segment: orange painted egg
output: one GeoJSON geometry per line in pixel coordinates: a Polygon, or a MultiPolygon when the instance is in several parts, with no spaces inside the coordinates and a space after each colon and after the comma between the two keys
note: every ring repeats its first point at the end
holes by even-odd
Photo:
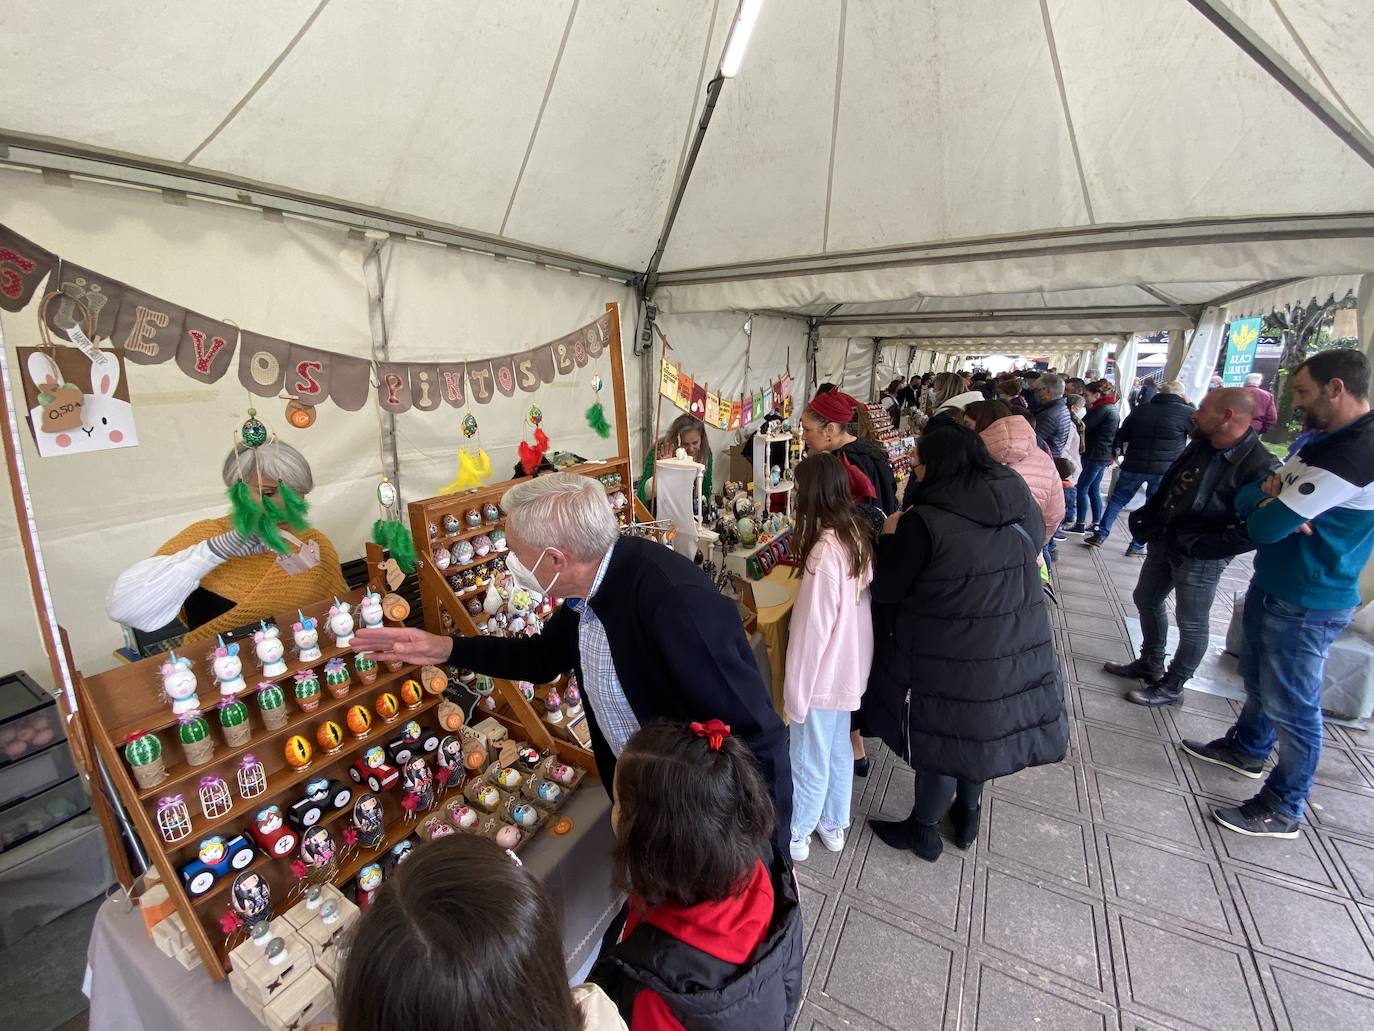
{"type": "Polygon", "coordinates": [[[303,736],[294,735],[286,741],[284,752],[287,764],[294,769],[303,769],[310,764],[313,754],[312,746],[303,736]]]}
{"type": "Polygon", "coordinates": [[[346,721],[348,728],[355,736],[362,737],[368,733],[371,727],[372,717],[368,709],[362,705],[354,705],[347,710],[346,721]]]}
{"type": "Polygon", "coordinates": [[[395,695],[389,692],[385,692],[376,698],[375,707],[377,715],[384,720],[390,720],[396,717],[399,711],[399,704],[395,695]]]}
{"type": "Polygon", "coordinates": [[[423,690],[417,680],[407,679],[402,684],[400,690],[401,701],[408,707],[419,705],[423,699],[423,690]]]}
{"type": "Polygon", "coordinates": [[[336,750],[342,745],[344,738],[342,729],[337,722],[330,720],[323,723],[316,729],[316,740],[320,748],[326,752],[332,752],[336,750]]]}

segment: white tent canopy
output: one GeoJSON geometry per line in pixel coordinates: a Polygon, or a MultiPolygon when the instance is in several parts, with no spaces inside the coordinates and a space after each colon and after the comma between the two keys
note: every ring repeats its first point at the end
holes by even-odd
{"type": "MultiPolygon", "coordinates": [[[[1364,51],[1374,34],[1374,5],[1358,0],[975,0],[954,5],[887,0],[765,0],[738,78],[715,81],[737,0],[547,0],[519,5],[488,0],[254,0],[114,5],[74,0],[0,7],[0,221],[74,262],[261,333],[370,356],[479,358],[537,344],[621,301],[627,344],[645,327],[634,288],[649,271],[661,327],[692,374],[725,392],[752,389],[788,364],[802,388],[810,380],[809,329],[819,329],[816,374],[865,394],[877,369],[894,372],[918,354],[1085,353],[1144,331],[1185,330],[1229,301],[1311,277],[1358,277],[1362,337],[1374,334],[1374,73],[1364,51]]],[[[158,513],[104,505],[97,526],[50,469],[37,472],[34,503],[51,537],[73,551],[51,564],[59,601],[100,632],[100,597],[113,571],[159,544],[168,528],[219,506],[212,483],[171,480],[192,408],[221,422],[244,405],[232,387],[203,389],[162,366],[130,377],[149,428],[140,447],[84,469],[113,494],[125,483],[162,483],[143,498],[158,513]]],[[[386,461],[386,423],[365,413],[323,415],[311,441],[322,450],[321,520],[354,554],[367,520],[356,506],[386,461]]],[[[453,427],[417,413],[397,420],[396,448],[408,497],[422,496],[452,474],[453,427]]],[[[659,422],[653,369],[631,358],[627,373],[636,443],[659,422]]],[[[569,388],[549,403],[573,447],[593,445],[575,430],[586,392],[569,388]]],[[[507,462],[519,411],[500,402],[484,421],[507,462]]],[[[3,321],[8,347],[31,342],[32,311],[3,321]]],[[[16,537],[0,523],[0,564],[18,576],[16,537]]],[[[89,660],[109,647],[95,631],[75,643],[89,660]]],[[[6,639],[16,664],[39,665],[6,639]]],[[[199,463],[218,447],[194,446],[199,463]]]]}

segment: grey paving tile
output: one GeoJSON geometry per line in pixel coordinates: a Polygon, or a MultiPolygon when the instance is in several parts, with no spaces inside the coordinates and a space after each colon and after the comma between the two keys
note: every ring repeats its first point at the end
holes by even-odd
{"type": "Polygon", "coordinates": [[[1171,742],[1129,733],[1099,724],[1083,723],[1081,727],[1088,759],[1095,766],[1129,773],[1137,776],[1181,786],[1187,783],[1174,759],[1175,746],[1171,742]]]}
{"type": "Polygon", "coordinates": [[[922,936],[917,932],[844,901],[832,927],[828,951],[810,993],[889,1028],[939,1031],[956,1025],[964,962],[963,950],[922,936]]]}
{"type": "Polygon", "coordinates": [[[1343,871],[1351,893],[1367,902],[1374,902],[1374,843],[1337,833],[1326,833],[1324,838],[1343,871]]]}
{"type": "Polygon", "coordinates": [[[1077,577],[1073,576],[1060,577],[1059,591],[1062,596],[1069,597],[1105,600],[1109,590],[1100,579],[1093,579],[1086,576],[1077,577]]]}
{"type": "Polygon", "coordinates": [[[1093,770],[1089,780],[1096,788],[1096,797],[1105,823],[1139,835],[1157,837],[1171,844],[1198,851],[1211,852],[1190,796],[1139,782],[1106,770],[1093,770]]]}
{"type": "Polygon", "coordinates": [[[803,913],[803,938],[804,956],[802,989],[806,989],[813,977],[820,955],[820,946],[825,940],[836,908],[838,893],[833,888],[816,886],[808,882],[807,874],[799,869],[797,874],[800,900],[803,913]]]}
{"type": "Polygon", "coordinates": [[[1235,873],[1232,877],[1235,898],[1242,916],[1251,928],[1252,940],[1268,952],[1308,961],[1361,977],[1374,978],[1374,949],[1368,924],[1354,903],[1330,896],[1321,896],[1248,873],[1235,873]]]}
{"type": "Polygon", "coordinates": [[[1178,927],[1161,927],[1109,904],[1110,927],[1119,1001],[1124,1014],[1128,1006],[1137,1012],[1142,1011],[1171,1027],[1178,1021],[1213,1031],[1254,1031],[1274,1026],[1254,965],[1243,947],[1231,945],[1178,927]]]}
{"type": "Polygon", "coordinates": [[[1069,612],[1067,616],[1066,623],[1068,629],[1109,638],[1119,638],[1124,640],[1126,635],[1119,619],[1115,618],[1115,614],[1103,614],[1095,617],[1080,613],[1069,612]]]}
{"type": "Polygon", "coordinates": [[[1092,616],[1101,614],[1105,611],[1115,611],[1114,606],[1119,606],[1120,602],[1113,590],[1110,597],[1104,590],[1097,593],[1086,595],[1066,592],[1059,595],[1061,608],[1067,613],[1080,613],[1092,616]]]}
{"type": "Polygon", "coordinates": [[[1136,685],[1136,681],[1125,679],[1106,672],[1102,667],[1104,660],[1095,658],[1081,658],[1074,655],[1071,659],[1073,679],[1081,684],[1089,685],[1108,692],[1122,692],[1136,685]]]}
{"type": "Polygon", "coordinates": [[[1099,637],[1088,634],[1069,631],[1068,636],[1069,650],[1076,657],[1096,658],[1102,661],[1129,661],[1132,656],[1130,649],[1124,640],[1099,637]]]}
{"type": "Polygon", "coordinates": [[[1179,708],[1216,716],[1227,721],[1233,721],[1236,714],[1230,699],[1198,690],[1190,689],[1185,689],[1183,700],[1179,708]]]}
{"type": "Polygon", "coordinates": [[[1220,866],[1200,857],[1139,840],[1118,832],[1102,831],[1102,868],[1108,882],[1108,890],[1124,902],[1142,907],[1150,914],[1166,914],[1192,925],[1200,931],[1217,933],[1234,938],[1240,930],[1220,866]]]}
{"type": "Polygon", "coordinates": [[[1280,1027],[1294,1031],[1365,1031],[1374,1026],[1374,990],[1296,965],[1261,958],[1260,965],[1265,989],[1280,1027]]]}
{"type": "Polygon", "coordinates": [[[1199,796],[1197,801],[1204,824],[1224,868],[1258,871],[1324,892],[1344,894],[1345,888],[1317,833],[1307,827],[1297,838],[1289,840],[1256,838],[1230,832],[1217,824],[1210,814],[1213,807],[1229,804],[1229,800],[1199,796]]]}
{"type": "Polygon", "coordinates": [[[990,801],[985,851],[1020,867],[1027,867],[1044,875],[1061,879],[1083,889],[1098,889],[1100,878],[1094,836],[1087,826],[1066,816],[1054,815],[1021,802],[995,796],[990,801]]]}
{"type": "Polygon", "coordinates": [[[1044,976],[1106,1000],[1112,986],[1102,903],[1057,885],[1031,879],[1023,872],[1014,872],[990,858],[979,861],[979,896],[975,900],[975,917],[971,945],[1006,955],[1017,963],[1031,964],[1044,976]]]}
{"type": "Polygon", "coordinates": [[[1120,727],[1143,734],[1168,736],[1162,714],[1152,708],[1135,704],[1125,699],[1125,691],[1131,688],[1123,683],[1123,687],[1118,691],[1099,690],[1093,687],[1081,686],[1075,692],[1079,701],[1079,713],[1083,718],[1120,727]]]}
{"type": "Polygon", "coordinates": [[[1048,1031],[1115,1031],[1119,1027],[1117,1014],[1112,1007],[1032,976],[990,956],[970,953],[964,996],[963,1016],[960,1027],[972,1031],[1024,1031],[1029,1028],[1042,1028],[1048,1031]]]}
{"type": "Polygon", "coordinates": [[[927,863],[908,851],[896,851],[871,834],[859,844],[863,851],[850,872],[846,894],[866,897],[875,905],[901,911],[905,918],[921,922],[929,921],[945,934],[957,934],[966,937],[972,893],[973,862],[969,855],[948,844],[937,863],[927,863]]]}
{"type": "Polygon", "coordinates": [[[1234,722],[1234,715],[1230,713],[1210,712],[1200,712],[1190,708],[1176,707],[1166,707],[1163,715],[1169,720],[1175,741],[1190,740],[1208,742],[1224,736],[1234,722]]]}
{"type": "Polygon", "coordinates": [[[1366,769],[1353,750],[1327,744],[1323,748],[1316,775],[1319,781],[1336,785],[1349,785],[1361,788],[1370,788],[1374,786],[1366,769]]]}
{"type": "Polygon", "coordinates": [[[1073,763],[1062,762],[1025,769],[1011,776],[998,779],[992,785],[992,794],[1021,797],[1050,808],[1072,813],[1087,812],[1089,808],[1083,770],[1073,763]]]}
{"type": "Polygon", "coordinates": [[[1374,790],[1358,790],[1353,788],[1337,787],[1318,783],[1314,785],[1309,797],[1308,817],[1324,829],[1348,831],[1374,840],[1374,790]]]}

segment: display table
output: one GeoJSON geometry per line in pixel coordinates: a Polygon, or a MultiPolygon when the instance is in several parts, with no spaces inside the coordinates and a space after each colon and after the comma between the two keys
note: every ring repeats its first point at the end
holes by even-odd
{"type": "MultiPolygon", "coordinates": [[[[147,935],[140,913],[118,897],[107,901],[98,912],[88,950],[87,993],[91,999],[89,1027],[94,1031],[195,1031],[205,1028],[207,1014],[213,1014],[216,1031],[258,1031],[262,1026],[234,996],[228,982],[213,983],[201,966],[187,970],[161,953],[147,935]]],[[[609,799],[600,784],[590,780],[573,795],[562,812],[574,821],[574,829],[562,838],[540,833],[520,854],[524,866],[540,878],[561,925],[565,961],[570,975],[584,967],[623,901],[609,884],[612,843],[609,799]]]]}
{"type": "Polygon", "coordinates": [[[770,687],[774,706],[779,714],[783,714],[783,692],[791,613],[800,583],[800,577],[793,577],[793,568],[789,566],[780,566],[769,572],[764,580],[785,588],[788,592],[786,601],[773,605],[760,607],[757,614],[758,628],[766,647],[772,676],[770,687]]]}

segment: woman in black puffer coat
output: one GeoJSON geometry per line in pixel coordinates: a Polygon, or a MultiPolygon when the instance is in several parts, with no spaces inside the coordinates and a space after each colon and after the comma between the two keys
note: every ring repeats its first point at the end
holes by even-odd
{"type": "Polygon", "coordinates": [[[920,483],[908,512],[889,518],[877,547],[871,591],[876,625],[874,662],[862,710],[865,725],[915,769],[915,803],[910,817],[900,821],[870,821],[881,840],[933,862],[943,851],[938,824],[947,809],[952,817],[955,844],[964,849],[976,838],[983,782],[1033,766],[1061,761],[1067,751],[1068,727],[1059,669],[1037,563],[1045,527],[1038,507],[1020,475],[993,460],[978,435],[961,425],[942,422],[918,441],[920,483]]]}
{"type": "Polygon", "coordinates": [[[1086,386],[1084,393],[1088,411],[1084,417],[1084,433],[1082,467],[1077,483],[1078,493],[1075,524],[1067,529],[1074,533],[1086,532],[1085,519],[1091,513],[1091,526],[1095,527],[1102,517],[1104,506],[1101,485],[1105,472],[1113,463],[1113,446],[1120,423],[1120,411],[1110,383],[1100,379],[1086,386]]]}

